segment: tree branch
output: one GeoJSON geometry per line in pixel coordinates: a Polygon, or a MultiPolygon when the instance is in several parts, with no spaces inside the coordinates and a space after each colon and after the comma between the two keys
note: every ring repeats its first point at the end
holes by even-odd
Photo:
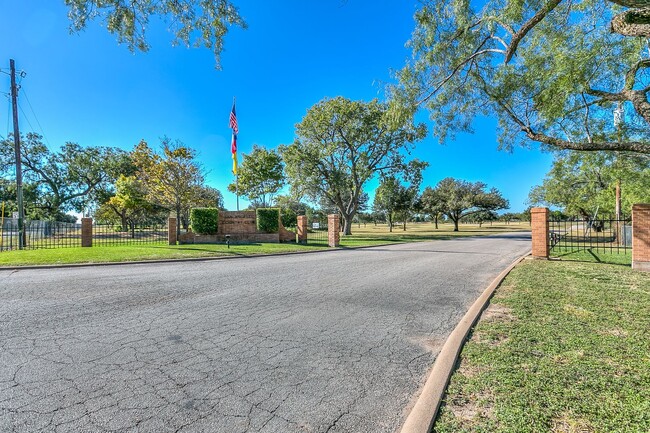
{"type": "Polygon", "coordinates": [[[516,51],[521,40],[526,36],[529,31],[545,18],[547,14],[551,12],[556,7],[560,4],[562,0],[551,0],[539,11],[530,19],[514,34],[509,47],[505,54],[505,64],[509,63],[516,51]]]}

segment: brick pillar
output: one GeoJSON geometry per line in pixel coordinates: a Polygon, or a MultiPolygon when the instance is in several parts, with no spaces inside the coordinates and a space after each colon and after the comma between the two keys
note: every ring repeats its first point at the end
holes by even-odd
{"type": "Polygon", "coordinates": [[[328,216],[328,243],[329,247],[338,247],[340,244],[340,220],[338,214],[332,214],[328,216]]]}
{"type": "Polygon", "coordinates": [[[650,204],[634,204],[632,211],[632,268],[637,270],[650,272],[650,204]]]}
{"type": "Polygon", "coordinates": [[[531,208],[531,215],[532,239],[532,256],[535,258],[539,258],[548,259],[549,255],[549,247],[548,243],[549,235],[549,227],[548,220],[549,212],[548,208],[531,208]]]}
{"type": "Polygon", "coordinates": [[[175,218],[170,218],[172,217],[168,218],[168,244],[171,245],[176,245],[177,243],[177,219],[175,218]]]}
{"type": "Polygon", "coordinates": [[[92,218],[81,218],[81,247],[92,247],[92,218]]]}
{"type": "Polygon", "coordinates": [[[308,221],[306,215],[302,215],[297,217],[297,231],[296,229],[298,243],[302,244],[306,244],[307,242],[308,221]]]}

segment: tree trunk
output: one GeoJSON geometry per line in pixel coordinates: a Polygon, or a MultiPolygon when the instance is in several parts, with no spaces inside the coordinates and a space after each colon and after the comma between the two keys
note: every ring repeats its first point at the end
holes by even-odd
{"type": "Polygon", "coordinates": [[[403,225],[403,231],[406,231],[406,218],[404,218],[403,225]]]}
{"type": "Polygon", "coordinates": [[[438,215],[436,214],[434,218],[435,227],[436,231],[439,227],[438,226],[438,215]]]}
{"type": "Polygon", "coordinates": [[[389,228],[389,232],[392,232],[393,224],[392,217],[390,213],[389,212],[387,216],[389,228]]]}
{"type": "Polygon", "coordinates": [[[343,228],[343,234],[346,235],[351,235],[351,229],[353,221],[351,216],[347,218],[344,215],[343,217],[343,223],[344,221],[343,228]]]}
{"type": "Polygon", "coordinates": [[[453,219],[454,225],[454,230],[452,231],[456,232],[459,231],[459,219],[453,219]]]}

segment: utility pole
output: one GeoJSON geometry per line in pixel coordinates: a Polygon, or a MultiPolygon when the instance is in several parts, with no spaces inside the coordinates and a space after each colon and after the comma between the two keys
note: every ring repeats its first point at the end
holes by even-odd
{"type": "Polygon", "coordinates": [[[11,94],[13,113],[13,133],[16,164],[16,183],[17,195],[18,217],[18,228],[19,236],[18,245],[20,250],[24,249],[25,244],[24,213],[22,183],[22,167],[20,143],[20,136],[18,120],[18,113],[17,98],[18,88],[16,84],[16,76],[15,63],[13,59],[10,59],[11,89],[11,94]]]}

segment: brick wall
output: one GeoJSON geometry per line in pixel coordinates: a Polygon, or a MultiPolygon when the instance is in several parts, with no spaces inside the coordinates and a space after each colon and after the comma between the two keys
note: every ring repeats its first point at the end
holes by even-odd
{"type": "Polygon", "coordinates": [[[650,271],[650,204],[634,204],[632,212],[632,268],[643,271],[650,271]]]}
{"type": "Polygon", "coordinates": [[[176,245],[178,239],[177,238],[177,229],[176,227],[177,223],[177,219],[175,218],[170,218],[172,217],[168,218],[168,244],[171,245],[176,245]]]}
{"type": "Polygon", "coordinates": [[[328,215],[328,245],[331,247],[338,247],[340,244],[340,222],[339,215],[335,214],[331,214],[333,215],[328,215]]]}
{"type": "Polygon", "coordinates": [[[217,234],[222,235],[230,234],[232,239],[237,234],[252,234],[257,233],[256,220],[256,211],[220,211],[219,214],[217,234]]]}
{"type": "Polygon", "coordinates": [[[549,248],[548,244],[549,234],[549,227],[548,220],[549,212],[548,208],[531,208],[531,215],[532,239],[532,256],[535,258],[541,258],[545,259],[549,257],[549,248]]]}
{"type": "Polygon", "coordinates": [[[81,247],[92,247],[92,218],[81,218],[81,225],[82,223],[81,232],[81,247]]]}
{"type": "Polygon", "coordinates": [[[297,217],[297,226],[296,230],[297,232],[298,242],[302,244],[306,244],[307,242],[308,224],[308,220],[306,215],[302,215],[297,217]]]}
{"type": "Polygon", "coordinates": [[[285,229],[280,220],[278,233],[259,233],[257,230],[255,211],[219,211],[217,234],[213,235],[200,235],[190,232],[181,235],[180,242],[185,244],[200,243],[222,243],[226,241],[226,235],[230,235],[230,243],[242,243],[263,242],[267,243],[290,242],[295,242],[295,233],[285,229]]]}

